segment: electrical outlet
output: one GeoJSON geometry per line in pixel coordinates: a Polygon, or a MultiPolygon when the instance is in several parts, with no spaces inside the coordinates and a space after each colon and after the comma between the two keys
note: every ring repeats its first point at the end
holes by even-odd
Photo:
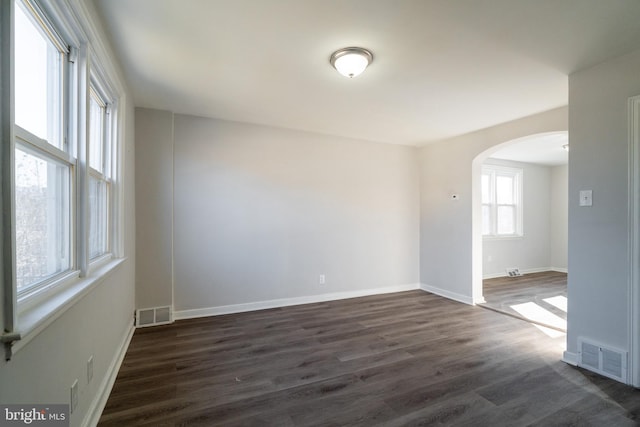
{"type": "Polygon", "coordinates": [[[87,383],[89,383],[92,381],[93,375],[93,355],[91,355],[87,362],[87,383]]]}
{"type": "Polygon", "coordinates": [[[71,387],[70,398],[70,413],[73,413],[77,407],[78,401],[78,380],[76,379],[73,383],[71,387]]]}
{"type": "Polygon", "coordinates": [[[319,275],[319,285],[325,285],[326,281],[325,279],[325,275],[324,274],[320,274],[322,275],[319,275]]]}

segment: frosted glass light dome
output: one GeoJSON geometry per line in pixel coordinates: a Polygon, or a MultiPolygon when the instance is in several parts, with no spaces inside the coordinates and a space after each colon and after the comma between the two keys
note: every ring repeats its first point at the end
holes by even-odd
{"type": "Polygon", "coordinates": [[[373,56],[370,51],[362,48],[354,47],[350,47],[348,48],[340,49],[332,54],[330,58],[330,62],[335,69],[341,74],[347,77],[352,78],[362,73],[373,60],[373,56]]]}

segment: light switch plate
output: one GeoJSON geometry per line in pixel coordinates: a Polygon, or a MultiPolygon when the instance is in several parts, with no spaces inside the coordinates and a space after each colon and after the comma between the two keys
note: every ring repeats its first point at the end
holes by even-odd
{"type": "Polygon", "coordinates": [[[581,190],[579,194],[580,198],[580,200],[579,205],[584,207],[585,206],[592,206],[593,201],[592,196],[592,190],[581,190]]]}

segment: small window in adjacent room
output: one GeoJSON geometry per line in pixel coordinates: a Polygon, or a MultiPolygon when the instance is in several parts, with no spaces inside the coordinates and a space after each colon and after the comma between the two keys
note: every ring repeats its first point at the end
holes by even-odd
{"type": "Polygon", "coordinates": [[[490,237],[509,237],[522,236],[523,232],[522,215],[522,181],[523,173],[522,169],[512,168],[500,166],[484,165],[482,171],[481,179],[482,201],[482,224],[483,236],[490,237]]]}

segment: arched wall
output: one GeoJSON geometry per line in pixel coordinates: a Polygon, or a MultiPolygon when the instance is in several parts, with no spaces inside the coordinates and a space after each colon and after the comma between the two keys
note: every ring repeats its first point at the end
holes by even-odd
{"type": "Polygon", "coordinates": [[[568,110],[566,106],[455,138],[438,142],[422,147],[420,151],[421,192],[420,245],[420,261],[421,281],[423,289],[449,298],[470,304],[482,303],[482,246],[479,177],[483,160],[504,145],[527,136],[568,130],[568,110]]]}

